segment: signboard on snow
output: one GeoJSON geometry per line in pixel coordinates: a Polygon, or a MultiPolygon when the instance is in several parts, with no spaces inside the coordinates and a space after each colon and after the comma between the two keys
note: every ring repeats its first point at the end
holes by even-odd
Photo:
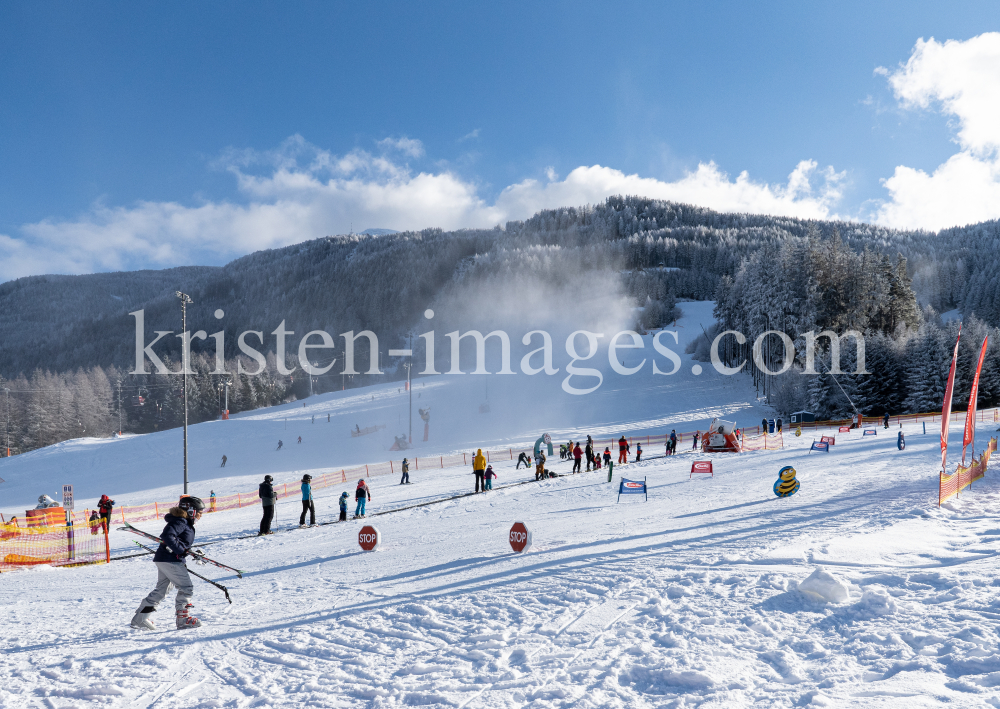
{"type": "Polygon", "coordinates": [[[619,501],[622,494],[643,494],[648,501],[647,487],[645,477],[643,481],[635,481],[622,478],[620,484],[618,497],[619,501]]]}
{"type": "Polygon", "coordinates": [[[869,429],[865,429],[863,432],[863,437],[871,435],[872,436],[877,436],[877,431],[874,427],[869,429]]]}
{"type": "Polygon", "coordinates": [[[841,426],[837,429],[839,433],[849,433],[852,429],[848,426],[841,426]]]}
{"type": "Polygon", "coordinates": [[[816,451],[829,452],[829,443],[821,441],[819,442],[814,441],[812,444],[809,452],[816,451]]]}
{"type": "Polygon", "coordinates": [[[531,533],[523,522],[515,522],[512,526],[509,533],[509,542],[514,552],[520,553],[525,551],[531,546],[531,533]]]}
{"type": "Polygon", "coordinates": [[[366,551],[373,551],[377,549],[381,542],[380,533],[376,528],[370,525],[364,525],[359,532],[359,546],[366,551]]]}
{"type": "Polygon", "coordinates": [[[825,442],[831,444],[829,445],[834,445],[835,443],[835,437],[829,436],[821,436],[821,442],[825,442]]]}
{"type": "Polygon", "coordinates": [[[700,473],[705,474],[709,474],[714,478],[713,461],[693,461],[690,469],[689,479],[695,474],[700,473]]]}
{"type": "Polygon", "coordinates": [[[73,485],[62,485],[63,508],[68,512],[72,512],[74,508],[73,485]]]}

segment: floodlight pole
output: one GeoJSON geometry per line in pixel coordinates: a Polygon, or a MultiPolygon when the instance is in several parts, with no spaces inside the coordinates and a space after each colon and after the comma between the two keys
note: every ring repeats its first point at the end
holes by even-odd
{"type": "Polygon", "coordinates": [[[182,378],[184,409],[183,428],[183,494],[188,494],[188,403],[187,380],[189,349],[187,339],[186,316],[186,305],[194,301],[186,294],[177,290],[176,295],[181,300],[182,312],[182,378]]]}
{"type": "Polygon", "coordinates": [[[4,389],[6,396],[7,413],[6,436],[6,457],[10,458],[10,410],[9,397],[10,389],[5,387],[4,389]]]}

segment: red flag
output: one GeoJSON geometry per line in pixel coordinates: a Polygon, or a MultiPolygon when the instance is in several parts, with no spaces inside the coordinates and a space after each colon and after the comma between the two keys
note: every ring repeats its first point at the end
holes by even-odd
{"type": "Polygon", "coordinates": [[[946,462],[948,439],[955,373],[959,345],[961,333],[961,323],[960,323],[947,383],[942,410],[942,428],[940,445],[942,453],[942,470],[946,475],[946,462]]]}
{"type": "Polygon", "coordinates": [[[988,337],[985,337],[982,346],[977,367],[971,388],[964,433],[963,442],[962,463],[965,464],[966,448],[974,441],[975,433],[975,417],[977,406],[979,378],[984,361],[987,347],[988,337]]]}

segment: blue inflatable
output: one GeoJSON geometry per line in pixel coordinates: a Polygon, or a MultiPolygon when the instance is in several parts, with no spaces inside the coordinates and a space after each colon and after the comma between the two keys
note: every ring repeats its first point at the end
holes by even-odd
{"type": "Polygon", "coordinates": [[[904,435],[902,431],[898,432],[897,445],[899,451],[905,450],[905,442],[904,435]]]}

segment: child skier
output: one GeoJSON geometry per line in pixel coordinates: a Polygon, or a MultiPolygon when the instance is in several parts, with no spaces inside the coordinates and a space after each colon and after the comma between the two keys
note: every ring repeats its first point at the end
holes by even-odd
{"type": "Polygon", "coordinates": [[[349,495],[348,491],[344,491],[339,499],[339,505],[340,513],[338,521],[347,521],[347,510],[349,495]]]}
{"type": "Polygon", "coordinates": [[[371,500],[371,495],[370,490],[363,479],[360,479],[357,486],[355,496],[357,503],[354,519],[365,517],[366,502],[371,500]]]}
{"type": "Polygon", "coordinates": [[[496,476],[496,474],[492,467],[492,465],[488,465],[484,477],[484,490],[492,490],[492,481],[496,476]]]}
{"type": "Polygon", "coordinates": [[[609,447],[606,447],[603,454],[603,458],[604,466],[607,467],[610,463],[612,459],[612,456],[610,452],[609,447]]]}
{"type": "Polygon", "coordinates": [[[408,459],[404,458],[401,465],[402,471],[402,475],[400,485],[405,484],[409,484],[409,466],[408,459]]]}
{"type": "Polygon", "coordinates": [[[636,457],[635,462],[640,462],[641,460],[642,451],[641,447],[641,443],[637,443],[636,457]]]}
{"type": "Polygon", "coordinates": [[[198,628],[202,622],[189,614],[193,592],[193,584],[183,560],[190,553],[195,536],[195,523],[201,516],[205,506],[200,498],[184,495],[176,506],[170,509],[164,518],[166,525],[160,536],[161,542],[153,558],[158,572],[156,587],[144,598],[131,622],[131,627],[142,630],[156,630],[149,616],[169,592],[171,584],[177,588],[175,603],[176,629],[198,628]]]}

